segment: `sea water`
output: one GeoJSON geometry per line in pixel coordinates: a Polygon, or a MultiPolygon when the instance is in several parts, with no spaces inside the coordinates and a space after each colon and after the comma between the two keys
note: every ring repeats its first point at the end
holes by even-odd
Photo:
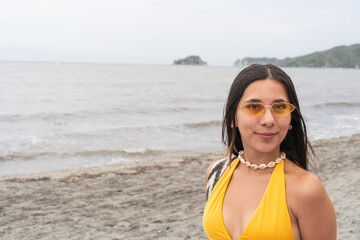
{"type": "MultiPolygon", "coordinates": [[[[146,160],[175,156],[189,156],[224,150],[221,140],[221,123],[224,105],[231,83],[242,68],[205,66],[166,66],[36,63],[13,63],[1,62],[0,67],[0,175],[19,174],[55,170],[94,166],[131,161],[146,160]]],[[[307,123],[309,136],[313,140],[351,135],[360,132],[360,69],[351,69],[284,68],[293,80],[297,91],[302,112],[307,123]]]]}

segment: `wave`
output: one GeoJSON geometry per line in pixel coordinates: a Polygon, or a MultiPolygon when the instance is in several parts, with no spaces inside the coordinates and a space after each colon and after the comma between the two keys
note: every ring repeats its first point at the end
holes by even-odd
{"type": "Polygon", "coordinates": [[[196,129],[208,127],[220,127],[222,122],[218,120],[208,120],[210,121],[196,122],[184,123],[165,125],[145,126],[138,126],[130,127],[132,126],[118,128],[114,129],[107,129],[110,131],[125,130],[132,130],[138,132],[148,132],[153,130],[155,131],[159,131],[163,130],[168,131],[187,128],[188,129],[196,129]]]}
{"type": "Polygon", "coordinates": [[[131,134],[128,132],[146,133],[148,134],[149,132],[170,131],[181,129],[194,129],[210,127],[221,127],[222,122],[218,120],[209,120],[211,121],[197,122],[184,123],[174,124],[155,125],[135,126],[124,126],[120,127],[103,129],[98,131],[94,131],[83,133],[85,132],[81,132],[69,133],[73,138],[94,136],[110,134],[113,135],[114,133],[119,134],[131,134]]]}
{"type": "Polygon", "coordinates": [[[166,153],[165,151],[145,148],[140,148],[133,147],[124,149],[116,150],[109,150],[105,149],[97,150],[88,150],[69,152],[53,152],[51,151],[45,152],[23,153],[19,152],[15,153],[11,153],[0,155],[0,161],[23,160],[30,160],[42,158],[46,158],[50,159],[57,158],[70,158],[74,157],[77,158],[81,157],[92,158],[96,157],[100,158],[113,157],[135,157],[144,155],[148,155],[153,156],[160,155],[166,153]]]}
{"type": "Polygon", "coordinates": [[[220,121],[216,120],[212,120],[210,121],[194,123],[188,123],[182,124],[182,126],[186,126],[185,127],[193,129],[205,127],[218,126],[219,126],[223,123],[220,121]]]}
{"type": "Polygon", "coordinates": [[[161,109],[161,111],[168,112],[184,112],[193,110],[192,108],[184,107],[168,107],[161,109]]]}
{"type": "Polygon", "coordinates": [[[20,121],[37,119],[44,120],[48,121],[54,119],[66,119],[71,118],[82,119],[97,116],[95,117],[102,116],[109,117],[115,115],[157,115],[167,113],[182,113],[191,111],[196,110],[195,108],[185,107],[162,107],[140,108],[139,107],[133,108],[122,108],[116,107],[111,109],[91,110],[75,110],[72,112],[50,112],[52,111],[44,112],[21,113],[13,114],[0,114],[0,121],[7,121],[11,122],[16,121],[20,121]]]}
{"type": "Polygon", "coordinates": [[[117,150],[92,150],[80,151],[72,153],[72,155],[79,156],[117,156],[122,155],[120,156],[129,155],[127,156],[134,155],[145,155],[143,154],[152,155],[157,155],[163,153],[164,153],[164,151],[151,149],[147,148],[130,147],[130,148],[121,149],[117,150]]]}
{"type": "MultiPolygon", "coordinates": [[[[0,115],[0,121],[7,121],[12,122],[17,121],[22,121],[27,120],[25,121],[36,119],[44,120],[48,121],[52,119],[65,119],[71,117],[85,117],[87,116],[83,113],[85,112],[71,113],[64,112],[64,113],[44,112],[37,112],[39,113],[17,114],[12,114],[0,115]]],[[[65,122],[61,123],[64,124],[64,123],[65,122]]]]}
{"type": "Polygon", "coordinates": [[[360,103],[358,102],[327,102],[329,103],[315,104],[311,106],[317,108],[332,107],[343,107],[341,106],[350,107],[360,107],[360,103]]]}
{"type": "Polygon", "coordinates": [[[121,114],[134,115],[140,114],[141,115],[157,115],[167,113],[180,113],[184,112],[193,111],[194,109],[195,108],[183,107],[153,107],[151,108],[145,108],[127,109],[123,109],[121,110],[121,114]]]}

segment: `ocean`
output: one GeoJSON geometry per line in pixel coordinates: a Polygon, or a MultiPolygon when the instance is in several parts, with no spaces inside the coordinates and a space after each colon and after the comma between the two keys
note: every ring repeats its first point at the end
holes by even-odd
{"type": "MultiPolygon", "coordinates": [[[[237,67],[134,65],[41,63],[16,63],[0,62],[0,176],[105,165],[107,164],[181,156],[193,156],[225,149],[221,141],[221,124],[223,108],[231,83],[241,69],[237,67]]],[[[307,123],[310,140],[324,139],[360,133],[360,69],[351,69],[284,68],[295,84],[302,112],[307,123]]]]}

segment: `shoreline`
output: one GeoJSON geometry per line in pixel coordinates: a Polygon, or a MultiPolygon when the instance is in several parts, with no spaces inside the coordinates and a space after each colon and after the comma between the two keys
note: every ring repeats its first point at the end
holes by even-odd
{"type": "MultiPolygon", "coordinates": [[[[120,174],[125,173],[137,172],[139,169],[156,167],[160,164],[172,164],[168,167],[172,167],[178,164],[184,159],[200,158],[204,156],[215,154],[219,159],[225,157],[225,151],[214,151],[214,152],[183,156],[180,153],[174,152],[165,157],[160,157],[150,160],[136,160],[119,163],[115,163],[89,167],[83,167],[59,170],[52,170],[34,173],[15,174],[3,175],[0,176],[0,182],[5,181],[16,182],[39,181],[56,180],[72,178],[77,178],[81,179],[89,177],[90,178],[97,177],[105,174],[116,173],[120,174]]],[[[310,142],[314,149],[327,143],[328,142],[335,142],[343,140],[341,139],[354,138],[360,138],[360,133],[356,133],[349,136],[343,136],[331,138],[317,139],[310,142]]],[[[319,156],[320,162],[315,161],[315,166],[321,164],[321,159],[319,156]]],[[[312,171],[309,164],[309,171],[312,171]]]]}
{"type": "MultiPolygon", "coordinates": [[[[205,203],[205,172],[210,163],[225,156],[224,151],[192,157],[184,157],[177,155],[158,160],[133,162],[70,170],[47,172],[35,174],[4,176],[0,177],[0,235],[7,239],[153,239],[206,239],[202,226],[202,214],[205,203]]],[[[360,190],[358,186],[360,182],[360,133],[351,136],[313,141],[312,145],[321,162],[317,164],[317,175],[321,180],[332,201],[336,211],[338,227],[338,239],[357,239],[360,235],[358,227],[360,223],[360,190]]]]}

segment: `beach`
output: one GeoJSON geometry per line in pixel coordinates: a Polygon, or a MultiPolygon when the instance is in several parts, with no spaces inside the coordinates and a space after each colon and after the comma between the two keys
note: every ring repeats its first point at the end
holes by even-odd
{"type": "MultiPolygon", "coordinates": [[[[193,157],[184,157],[177,155],[152,161],[134,162],[63,171],[47,172],[38,174],[5,176],[0,178],[0,239],[136,239],[207,239],[202,227],[202,216],[205,203],[205,172],[210,163],[225,156],[223,152],[216,152],[193,157]]],[[[336,211],[338,228],[338,239],[360,239],[360,173],[360,133],[352,136],[321,140],[313,142],[314,149],[321,161],[317,165],[317,173],[329,195],[334,205],[336,211]]]]}

